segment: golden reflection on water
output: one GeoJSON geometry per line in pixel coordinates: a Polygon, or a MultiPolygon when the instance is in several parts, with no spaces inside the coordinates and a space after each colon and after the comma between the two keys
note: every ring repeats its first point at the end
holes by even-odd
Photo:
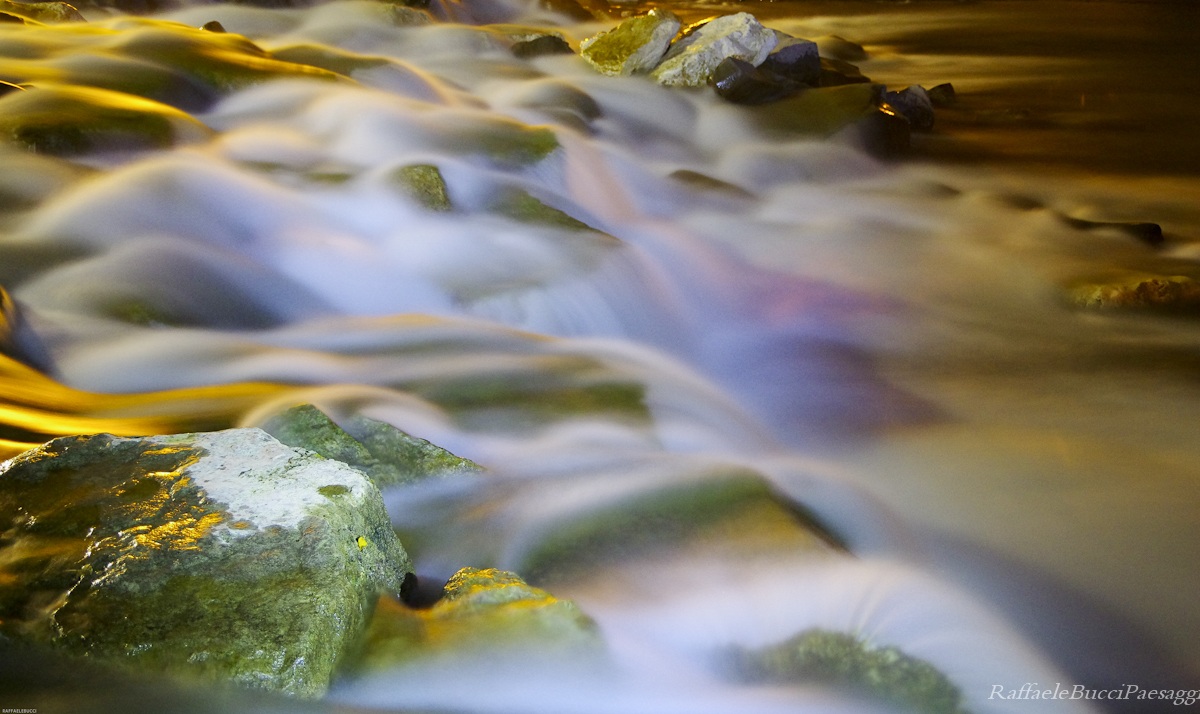
{"type": "Polygon", "coordinates": [[[167,390],[133,394],[102,394],[73,389],[5,355],[0,355],[0,458],[7,458],[58,436],[81,434],[110,433],[119,436],[134,436],[220,429],[234,426],[241,414],[268,399],[282,394],[291,389],[287,385],[255,382],[167,390]]]}

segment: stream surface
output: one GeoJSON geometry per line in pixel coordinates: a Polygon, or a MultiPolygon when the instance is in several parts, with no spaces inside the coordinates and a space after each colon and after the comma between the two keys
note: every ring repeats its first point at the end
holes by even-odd
{"type": "MultiPolygon", "coordinates": [[[[989,699],[996,686],[1200,688],[1200,321],[1192,314],[1077,307],[1072,286],[1142,275],[1200,277],[1200,8],[1190,3],[1040,2],[793,2],[674,6],[690,18],[746,10],[798,37],[842,36],[866,47],[862,73],[891,88],[952,82],[960,99],[903,159],[883,160],[867,155],[852,136],[780,138],[710,92],[663,89],[647,79],[601,77],[573,54],[519,60],[479,24],[498,20],[559,29],[572,44],[611,25],[499,1],[438,6],[449,21],[421,27],[388,26],[372,3],[341,2],[293,10],[198,4],[158,15],[196,28],[212,19],[270,51],[310,44],[389,60],[353,73],[356,84],[283,79],[244,89],[193,115],[215,134],[169,150],[100,154],[68,163],[0,146],[6,207],[0,217],[0,279],[24,321],[6,347],[36,369],[5,361],[0,408],[6,454],[58,434],[92,431],[135,433],[256,425],[299,400],[313,402],[340,419],[357,413],[384,420],[488,467],[488,478],[385,492],[396,527],[422,534],[412,549],[419,576],[437,582],[464,565],[508,567],[546,520],[657,482],[674,483],[722,468],[752,469],[831,529],[856,557],[816,561],[780,550],[777,538],[721,532],[675,551],[606,560],[588,575],[546,584],[595,618],[614,656],[612,669],[407,669],[337,685],[321,707],[470,712],[862,712],[874,706],[816,686],[742,686],[721,676],[714,652],[775,642],[812,626],[847,631],[931,662],[959,686],[971,712],[1153,711],[1152,703],[989,699]],[[395,189],[394,171],[418,163],[440,167],[454,211],[432,212],[395,189]],[[548,126],[560,147],[539,162],[505,154],[482,137],[518,133],[548,126]],[[494,208],[515,195],[530,195],[596,230],[523,222],[494,208]],[[1071,220],[1160,223],[1166,241],[1154,248],[1115,228],[1084,229],[1071,220]]],[[[124,710],[119,688],[90,704],[124,710]]]]}

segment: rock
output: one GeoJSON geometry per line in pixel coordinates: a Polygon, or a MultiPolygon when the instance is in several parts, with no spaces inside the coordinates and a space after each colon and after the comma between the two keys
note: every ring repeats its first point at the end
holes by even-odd
{"type": "Polygon", "coordinates": [[[201,30],[205,31],[221,33],[225,33],[227,31],[219,21],[213,20],[208,22],[207,22],[200,27],[201,30]]]}
{"type": "Polygon", "coordinates": [[[838,87],[811,89],[757,108],[747,118],[758,124],[764,132],[784,137],[796,134],[830,136],[848,126],[879,113],[879,100],[883,89],[877,85],[853,84],[838,87]]]}
{"type": "Polygon", "coordinates": [[[274,50],[272,54],[275,59],[285,62],[318,68],[348,76],[360,70],[386,66],[392,63],[387,58],[361,55],[327,46],[302,44],[290,46],[274,50]]]}
{"type": "Polygon", "coordinates": [[[70,4],[63,2],[15,2],[8,0],[0,0],[0,10],[6,14],[13,15],[42,23],[87,22],[77,8],[70,4]]]}
{"type": "Polygon", "coordinates": [[[1160,247],[1164,242],[1164,237],[1161,226],[1155,223],[1143,222],[1116,222],[1094,221],[1066,216],[1060,216],[1061,220],[1074,229],[1088,231],[1099,229],[1111,229],[1125,234],[1153,247],[1160,247]]]}
{"type": "Polygon", "coordinates": [[[61,156],[68,156],[97,151],[122,151],[164,148],[177,144],[208,138],[213,132],[188,114],[161,103],[114,91],[84,87],[44,86],[21,92],[11,92],[0,98],[0,137],[35,152],[61,156]]]}
{"type": "Polygon", "coordinates": [[[14,640],[52,645],[69,653],[98,658],[136,669],[309,697],[322,696],[340,662],[365,631],[369,614],[380,593],[398,593],[412,568],[392,529],[377,488],[359,471],[309,452],[288,448],[259,429],[235,429],[221,432],[121,439],[107,434],[59,438],[0,464],[0,582],[0,633],[14,640]]]}
{"type": "Polygon", "coordinates": [[[653,557],[664,552],[677,553],[692,546],[709,558],[722,552],[739,554],[745,543],[755,553],[782,551],[826,556],[842,552],[839,543],[803,509],[779,496],[759,474],[738,468],[686,474],[651,486],[630,483],[606,485],[607,494],[591,484],[588,501],[563,499],[555,510],[539,515],[542,521],[525,525],[531,531],[518,541],[524,544],[509,555],[517,570],[536,582],[551,582],[585,575],[608,564],[653,557]]]}
{"type": "Polygon", "coordinates": [[[788,683],[815,683],[845,688],[912,712],[924,714],[965,714],[961,692],[948,678],[928,662],[912,657],[892,646],[874,647],[848,634],[813,629],[806,631],[782,643],[755,650],[736,650],[733,654],[734,666],[742,678],[751,682],[788,683]]]}
{"type": "Polygon", "coordinates": [[[956,93],[951,83],[943,83],[927,89],[927,93],[933,106],[938,108],[951,106],[955,104],[957,100],[956,93]]]}
{"type": "Polygon", "coordinates": [[[845,61],[831,58],[820,57],[821,69],[818,85],[822,87],[834,87],[848,84],[869,83],[869,79],[862,74],[858,67],[845,61]]]}
{"type": "Polygon", "coordinates": [[[724,59],[731,57],[743,60],[755,66],[761,65],[778,40],[775,33],[763,27],[753,15],[744,12],[716,18],[706,23],[687,36],[675,42],[664,57],[651,72],[651,77],[665,86],[702,86],[708,83],[713,72],[724,59]]]}
{"type": "Polygon", "coordinates": [[[444,179],[437,166],[429,164],[419,164],[401,167],[391,174],[394,182],[411,198],[429,210],[440,212],[452,211],[452,207],[444,179]]]}
{"type": "Polygon", "coordinates": [[[1200,307],[1200,283],[1186,276],[1153,276],[1138,275],[1109,282],[1079,284],[1069,289],[1069,294],[1076,305],[1089,308],[1131,308],[1152,309],[1170,312],[1193,312],[1200,307]]]}
{"type": "Polygon", "coordinates": [[[900,156],[911,147],[911,124],[908,119],[893,112],[878,108],[854,124],[851,128],[857,135],[858,141],[868,153],[883,158],[900,156]]]}
{"type": "Polygon", "coordinates": [[[381,599],[371,624],[357,669],[368,672],[414,663],[426,663],[431,659],[479,657],[512,659],[517,650],[525,657],[595,656],[602,651],[602,642],[595,624],[571,601],[558,599],[542,589],[530,586],[514,573],[492,569],[463,568],[450,578],[443,589],[443,597],[427,609],[412,609],[390,598],[381,599]]]}
{"type": "Polygon", "coordinates": [[[672,40],[681,27],[680,19],[668,10],[656,8],[646,14],[625,20],[613,29],[585,39],[580,44],[580,56],[601,73],[612,76],[626,76],[650,70],[656,66],[665,54],[672,40]]]}
{"type": "Polygon", "coordinates": [[[552,128],[532,125],[503,117],[487,116],[459,115],[452,128],[447,126],[445,130],[430,138],[434,140],[437,148],[457,154],[479,154],[491,163],[506,168],[516,168],[533,165],[545,159],[558,149],[560,145],[552,128]]]}
{"type": "Polygon", "coordinates": [[[553,35],[544,35],[539,37],[517,42],[510,48],[513,55],[519,58],[530,58],[547,55],[558,54],[571,54],[572,50],[569,44],[561,37],[553,35]]]}
{"type": "Polygon", "coordinates": [[[492,205],[492,210],[519,222],[567,229],[573,231],[587,231],[600,232],[583,222],[558,209],[552,207],[523,190],[513,189],[503,193],[500,199],[492,205]]]}
{"type": "Polygon", "coordinates": [[[779,36],[775,47],[767,56],[759,68],[764,71],[800,85],[818,86],[821,75],[821,61],[817,44],[813,41],[787,36],[779,36]]]}
{"type": "Polygon", "coordinates": [[[913,85],[899,91],[885,92],[883,99],[884,106],[908,120],[913,130],[925,132],[932,130],[935,118],[933,105],[925,89],[917,85],[913,85]]]}
{"type": "Polygon", "coordinates": [[[483,468],[468,459],[461,458],[425,440],[413,436],[386,423],[359,416],[348,422],[348,431],[343,429],[312,404],[303,404],[292,408],[268,420],[261,428],[285,444],[314,451],[326,458],[342,462],[363,471],[379,487],[412,482],[430,477],[481,472],[483,468]]]}
{"type": "Polygon", "coordinates": [[[783,79],[777,75],[764,71],[743,60],[730,57],[722,61],[714,70],[711,77],[712,83],[717,94],[728,101],[739,104],[761,104],[775,101],[796,93],[803,85],[783,79]]]}
{"type": "Polygon", "coordinates": [[[8,82],[0,81],[0,97],[11,92],[20,91],[24,91],[25,88],[8,82]]]}
{"type": "Polygon", "coordinates": [[[837,35],[827,35],[814,40],[819,47],[820,56],[848,62],[855,62],[867,59],[868,55],[863,46],[837,35]]]}

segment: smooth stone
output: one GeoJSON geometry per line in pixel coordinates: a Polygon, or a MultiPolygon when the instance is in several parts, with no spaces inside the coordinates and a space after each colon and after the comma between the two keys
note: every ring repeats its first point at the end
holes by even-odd
{"type": "Polygon", "coordinates": [[[585,39],[580,44],[580,56],[601,73],[612,76],[626,76],[650,70],[656,66],[665,54],[672,40],[682,27],[680,19],[668,10],[656,8],[645,14],[627,19],[613,29],[585,39]]]}
{"type": "Polygon", "coordinates": [[[909,711],[924,714],[965,714],[961,691],[941,672],[928,662],[915,658],[892,646],[873,646],[849,634],[815,629],[805,631],[781,643],[753,650],[737,649],[731,653],[732,665],[741,680],[754,683],[811,683],[845,689],[909,711]]]}
{"type": "Polygon", "coordinates": [[[340,662],[360,640],[378,596],[401,591],[413,568],[395,535],[377,488],[359,471],[311,452],[287,447],[257,428],[216,432],[133,438],[106,435],[61,437],[0,464],[0,580],[8,583],[0,595],[0,633],[13,640],[52,646],[71,654],[97,658],[132,669],[307,697],[323,696],[340,662]]]}
{"type": "Polygon", "coordinates": [[[353,669],[363,673],[450,659],[478,658],[504,660],[508,666],[525,661],[536,667],[549,658],[581,657],[595,660],[603,651],[603,642],[595,623],[571,601],[558,599],[546,591],[529,585],[515,573],[494,569],[467,568],[457,571],[445,584],[441,597],[431,607],[419,609],[411,608],[392,598],[381,598],[366,636],[362,654],[353,669]]]}
{"type": "Polygon", "coordinates": [[[214,132],[186,113],[162,103],[110,90],[68,86],[42,86],[22,92],[10,92],[0,98],[0,135],[19,146],[35,152],[59,156],[70,156],[97,151],[123,151],[161,148],[206,139],[214,132]]]}
{"type": "Polygon", "coordinates": [[[707,22],[685,37],[675,42],[651,73],[652,77],[661,84],[668,86],[702,86],[708,83],[713,71],[726,58],[737,58],[756,66],[762,63],[778,41],[776,34],[763,26],[753,15],[744,12],[719,17],[707,22]]]}

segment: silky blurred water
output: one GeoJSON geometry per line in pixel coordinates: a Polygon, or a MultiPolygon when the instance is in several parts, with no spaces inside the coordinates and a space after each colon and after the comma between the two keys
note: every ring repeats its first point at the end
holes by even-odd
{"type": "Polygon", "coordinates": [[[435,6],[446,21],[416,28],[388,25],[375,3],[348,1],[290,10],[202,4],[159,15],[195,27],[214,19],[271,51],[312,44],[388,60],[339,83],[284,79],[241,90],[195,116],[216,135],[165,151],[94,155],[73,164],[3,148],[7,195],[24,192],[0,222],[1,279],[24,319],[18,353],[71,391],[60,396],[37,374],[6,367],[12,404],[23,385],[48,403],[5,410],[10,447],[56,432],[256,424],[297,401],[313,401],[340,419],[357,413],[385,420],[489,467],[489,477],[386,492],[394,523],[426,534],[414,554],[419,575],[436,581],[464,565],[514,567],[548,522],[629,489],[687,480],[715,468],[752,468],[844,539],[854,556],[824,560],[737,538],[615,563],[553,586],[598,621],[614,666],[412,668],[334,687],[333,705],[458,711],[700,712],[863,711],[869,705],[820,688],[740,686],[720,676],[721,648],[769,644],[813,626],[852,632],[932,662],[962,689],[970,711],[1089,711],[1094,703],[989,700],[994,685],[1194,687],[1200,674],[1198,450],[1197,323],[1189,316],[1077,309],[1068,298],[1071,284],[1133,272],[1200,277],[1200,193],[1195,60],[1196,12],[1176,3],[785,3],[681,8],[694,17],[747,8],[798,37],[843,36],[866,46],[863,73],[892,88],[953,82],[961,100],[899,161],[869,156],[854,135],[783,138],[708,91],[666,90],[643,78],[600,77],[573,54],[517,60],[485,21],[554,27],[573,43],[613,23],[581,22],[530,5],[462,2],[435,6]],[[455,210],[432,212],[395,188],[394,171],[416,163],[439,166],[455,210]],[[550,128],[560,147],[540,162],[488,153],[486,136],[522,137],[532,127],[550,128]],[[596,230],[522,222],[493,208],[527,193],[596,230]],[[1160,222],[1167,242],[1156,250],[1114,229],[1080,230],[1065,219],[1160,222]],[[677,171],[701,173],[724,184],[684,182],[677,171]]]}

